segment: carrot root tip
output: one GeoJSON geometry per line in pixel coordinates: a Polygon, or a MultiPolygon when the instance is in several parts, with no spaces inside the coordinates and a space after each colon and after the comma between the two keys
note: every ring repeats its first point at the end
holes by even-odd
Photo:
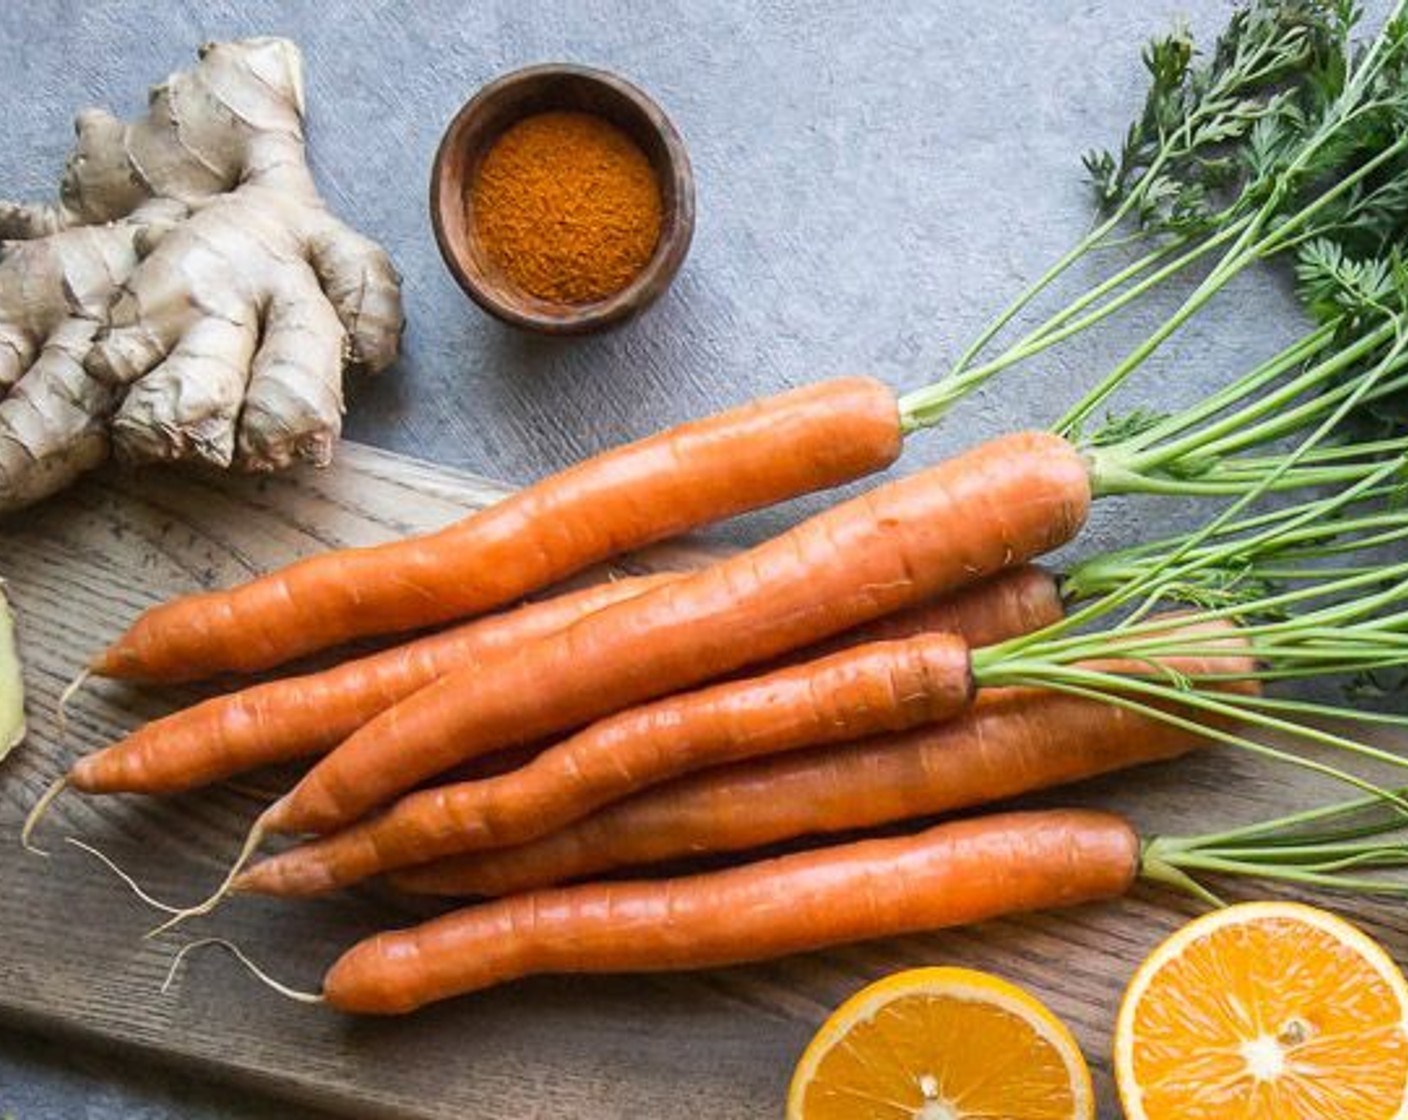
{"type": "Polygon", "coordinates": [[[194,951],[211,946],[222,948],[234,956],[258,981],[287,998],[301,1003],[318,1004],[325,1002],[325,997],[320,993],[307,992],[295,989],[274,979],[250,959],[248,955],[234,943],[225,939],[212,937],[189,942],[175,953],[160,989],[163,994],[167,994],[187,956],[194,951]]]}
{"type": "Polygon", "coordinates": [[[157,899],[148,892],[127,872],[110,857],[95,847],[79,839],[70,836],[65,838],[66,842],[96,858],[125,884],[138,898],[151,907],[160,911],[171,914],[179,914],[179,908],[172,906],[157,899]]]}
{"type": "Polygon", "coordinates": [[[144,937],[148,939],[156,937],[191,918],[210,913],[230,894],[235,882],[259,848],[266,834],[266,829],[263,816],[257,819],[247,835],[240,851],[220,884],[212,894],[197,904],[183,909],[163,908],[172,916],[147,932],[144,937]]]}
{"type": "Polygon", "coordinates": [[[50,855],[49,851],[38,846],[32,840],[33,833],[56,799],[68,788],[70,783],[68,775],[63,775],[50,785],[41,795],[26,817],[21,829],[20,838],[22,846],[26,851],[46,858],[50,855]]]}

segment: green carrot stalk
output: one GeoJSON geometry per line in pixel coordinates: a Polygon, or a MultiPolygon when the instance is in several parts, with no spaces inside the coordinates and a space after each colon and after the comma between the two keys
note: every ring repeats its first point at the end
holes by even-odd
{"type": "MultiPolygon", "coordinates": [[[[1384,485],[1371,490],[1335,520],[1304,519],[1305,511],[1324,508],[1307,500],[1230,523],[1187,554],[1198,566],[1190,569],[1170,597],[1198,605],[1245,604],[1265,596],[1270,586],[1381,572],[1382,560],[1368,553],[1408,541],[1408,509],[1401,505],[1403,486],[1384,485]],[[1268,535],[1267,531],[1295,520],[1302,521],[1295,528],[1268,535]]],[[[1183,545],[1187,534],[1147,542],[1085,559],[1072,566],[1063,579],[1062,593],[1070,602],[1101,596],[1141,576],[1154,562],[1183,545]]]]}
{"type": "Polygon", "coordinates": [[[1308,83],[1340,30],[1324,11],[1308,8],[1297,12],[1284,5],[1258,4],[1235,13],[1207,63],[1195,64],[1195,43],[1183,25],[1149,43],[1142,55],[1152,83],[1139,116],[1130,126],[1118,155],[1096,150],[1083,158],[1100,206],[1100,219],[1089,232],[986,326],[954,364],[950,375],[960,375],[1027,306],[1073,266],[1095,252],[1136,241],[1155,242],[1145,255],[1122,269],[1014,345],[1003,355],[1009,365],[1030,353],[1032,346],[1079,312],[1178,253],[1177,265],[1157,282],[1195,261],[1231,222],[1231,210],[1216,212],[1208,190],[1235,174],[1236,157],[1227,150],[1245,142],[1255,122],[1276,111],[1294,88],[1308,83]],[[1137,220],[1137,233],[1121,236],[1124,225],[1137,220]]]}
{"type": "MultiPolygon", "coordinates": [[[[1144,110],[1130,129],[1119,157],[1104,152],[1086,157],[1104,213],[1102,221],[981,332],[942,380],[902,397],[900,410],[907,431],[937,424],[952,404],[996,375],[1094,326],[1195,265],[1211,266],[1180,306],[1114,367],[1055,427],[1059,433],[1076,437],[1105,400],[1231,281],[1256,263],[1292,252],[1326,270],[1351,257],[1361,280],[1374,278],[1367,262],[1386,252],[1408,217],[1408,133],[1398,126],[1408,107],[1408,23],[1400,0],[1381,30],[1362,50],[1353,40],[1358,11],[1348,3],[1285,3],[1261,0],[1236,13],[1207,61],[1195,64],[1192,41],[1182,29],[1152,43],[1144,55],[1152,80],[1144,110]],[[1142,257],[1116,270],[998,354],[976,365],[975,361],[1031,302],[1077,262],[1111,243],[1130,221],[1150,247],[1142,257]]],[[[1335,328],[1306,340],[1324,346],[1349,319],[1330,296],[1317,299],[1319,318],[1339,320],[1335,328]]],[[[1344,289],[1348,272],[1340,268],[1335,291],[1344,289]]]]}
{"type": "Polygon", "coordinates": [[[1198,877],[1209,875],[1259,878],[1319,889],[1393,896],[1408,896],[1408,879],[1385,877],[1377,871],[1408,866],[1408,816],[1399,805],[1408,789],[1389,790],[1390,798],[1376,795],[1339,802],[1220,832],[1192,837],[1157,837],[1144,841],[1140,866],[1145,877],[1192,892],[1215,903],[1220,901],[1198,882],[1198,877]]]}

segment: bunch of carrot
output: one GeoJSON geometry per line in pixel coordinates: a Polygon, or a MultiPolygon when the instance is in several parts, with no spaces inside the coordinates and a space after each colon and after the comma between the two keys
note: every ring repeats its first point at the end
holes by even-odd
{"type": "MultiPolygon", "coordinates": [[[[695,967],[1114,893],[1140,870],[1130,826],[1091,814],[997,818],[945,825],[912,837],[839,846],[684,879],[553,887],[613,869],[922,817],[1181,753],[1212,740],[1274,753],[1241,725],[1282,731],[1299,726],[1260,692],[1262,681],[1404,664],[1400,602],[1408,596],[1408,572],[1332,572],[1308,587],[1283,586],[1277,564],[1308,530],[1349,542],[1403,469],[1408,442],[1339,436],[1408,380],[1403,325],[1393,296],[1333,304],[1305,337],[1185,413],[1079,434],[1079,422],[1165,338],[1252,261],[1345,234],[1371,249],[1354,206],[1408,211],[1408,194],[1377,197],[1408,145],[1364,129],[1389,68],[1403,66],[1408,46],[1397,22],[1361,54],[1328,16],[1316,24],[1277,5],[1238,25],[1240,49],[1219,53],[1206,72],[1155,70],[1155,96],[1192,88],[1142,173],[1123,176],[1117,218],[1146,211],[1149,237],[1171,233],[1155,205],[1160,180],[1268,121],[1298,130],[1253,168],[1244,196],[1183,229],[992,361],[904,399],[865,377],[825,382],[686,425],[586,461],[432,536],[315,557],[233,589],[187,597],[150,610],[90,665],[96,675],[159,683],[269,667],[353,639],[458,621],[458,626],[319,673],[269,682],[180,711],[75,764],[60,783],[90,794],[184,790],[277,761],[316,759],[298,783],[261,815],[226,885],[177,919],[210,909],[227,889],[286,895],[317,893],[386,873],[407,891],[504,897],[353,948],[327,976],[325,998],[352,1011],[397,1011],[532,971],[695,967]],[[908,433],[933,423],[959,392],[1091,325],[1212,251],[1223,254],[1191,298],[1073,412],[1061,432],[1009,434],[843,503],[699,572],[632,579],[515,607],[524,596],[627,550],[773,502],[859,478],[894,462],[908,433]],[[1083,571],[1098,597],[1068,615],[1052,578],[1030,563],[1076,538],[1096,497],[1132,492],[1232,498],[1205,527],[1156,554],[1122,554],[1083,571]],[[1172,616],[1155,611],[1219,566],[1263,566],[1259,595],[1172,616]],[[269,834],[317,837],[245,869],[269,834]],[[1272,515],[1247,510],[1266,494],[1292,490],[1299,503],[1272,515]],[[479,776],[417,789],[467,765],[479,776]],[[1247,457],[1291,438],[1294,450],[1247,457]]],[[[1302,728],[1306,738],[1365,753],[1348,737],[1302,728]]]]}
{"type": "MultiPolygon", "coordinates": [[[[1052,578],[1017,561],[1061,542],[1077,524],[1059,500],[1008,499],[1033,511],[1001,544],[953,552],[942,521],[892,513],[880,492],[821,515],[833,527],[818,532],[811,523],[700,573],[632,580],[523,607],[314,675],[271,682],[175,714],[76,764],[69,781],[86,792],[171,790],[276,760],[326,752],[293,791],[262,816],[262,830],[329,834],[256,866],[237,882],[241,889],[303,894],[482,847],[534,862],[532,844],[560,842],[625,812],[617,842],[734,849],[812,830],[827,830],[933,811],[1180,752],[1196,744],[1198,736],[1086,701],[1002,689],[972,706],[975,683],[965,636],[988,644],[1038,629],[1062,617],[1052,578]],[[567,734],[502,775],[397,795],[459,763],[567,734]],[[630,822],[656,798],[688,800],[690,786],[661,784],[696,771],[694,795],[736,802],[732,817],[695,813],[716,835],[697,828],[687,810],[665,807],[666,829],[630,822]],[[853,628],[853,644],[745,676],[729,675],[853,628]],[[771,820],[729,787],[752,781],[782,819],[771,820]],[[795,773],[769,778],[765,769],[790,763],[795,773]],[[814,532],[825,548],[798,549],[814,532]],[[910,561],[885,545],[897,535],[910,561]],[[857,546],[835,555],[848,536],[857,546]]],[[[1191,676],[1246,673],[1249,659],[1235,649],[1176,666],[1191,676]]],[[[667,923],[660,936],[692,938],[691,926],[727,921],[730,911],[704,902],[696,919],[667,923]]],[[[535,862],[538,882],[550,882],[579,873],[550,852],[535,862]]],[[[585,888],[568,905],[583,917],[599,908],[601,888],[585,888]]],[[[408,988],[397,979],[382,993],[381,1009],[405,1006],[408,988]]],[[[1001,444],[1001,463],[1044,439],[1017,438],[1001,444]]],[[[932,492],[956,496],[967,471],[932,492]]],[[[518,917],[469,910],[489,922],[521,921],[518,917]]],[[[646,862],[656,855],[626,853],[608,861],[646,862]]],[[[364,993],[345,1006],[373,1009],[364,993]]]]}
{"type": "MultiPolygon", "coordinates": [[[[634,579],[524,606],[315,674],[265,683],[175,714],[76,764],[68,779],[84,792],[175,790],[295,756],[323,755],[255,830],[322,834],[242,873],[236,889],[284,895],[312,894],[390,872],[409,891],[510,896],[351,950],[328,977],[325,997],[346,1009],[394,1011],[539,968],[672,967],[733,959],[855,935],[970,918],[1001,908],[1087,897],[1070,862],[1107,823],[1077,814],[1060,820],[1073,834],[1058,843],[1050,819],[965,826],[955,848],[952,830],[853,850],[846,846],[687,880],[546,890],[553,884],[614,869],[929,815],[1178,754],[1212,738],[1241,743],[1235,699],[1257,699],[1262,675],[1289,671],[1313,645],[1276,623],[1234,625],[1216,611],[1130,622],[1099,635],[1060,636],[1067,621],[1052,577],[1024,562],[1070,537],[1085,508],[1061,482],[1086,478],[1077,461],[1046,475],[1029,468],[998,511],[1004,532],[994,543],[979,516],[947,517],[928,502],[960,503],[1059,443],[1049,436],[1015,436],[839,506],[773,540],[700,572],[634,579]],[[1002,883],[1019,876],[1031,885],[980,903],[960,891],[948,912],[931,900],[908,918],[896,882],[922,893],[976,859],[1002,883]],[[856,916],[856,884],[894,859],[930,870],[886,885],[895,907],[856,916]],[[531,750],[503,773],[411,791],[457,765],[524,746],[531,750]],[[772,918],[740,924],[738,910],[773,894],[772,918]]],[[[1367,488],[1364,481],[1290,509],[1256,547],[1272,551],[1298,524],[1318,526],[1367,488]]],[[[1380,621],[1372,603],[1347,604],[1322,582],[1345,621],[1380,621]]],[[[1105,888],[1130,876],[1102,870],[1092,854],[1117,850],[1096,839],[1083,864],[1105,888]]],[[[1354,668],[1359,656],[1327,651],[1315,667],[1354,668]]],[[[1251,556],[1246,534],[1233,534],[1222,555],[1251,556]]]]}

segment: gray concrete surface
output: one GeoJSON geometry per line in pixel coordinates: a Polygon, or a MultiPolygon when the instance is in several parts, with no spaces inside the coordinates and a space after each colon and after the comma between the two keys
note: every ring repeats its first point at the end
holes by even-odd
{"type": "MultiPolygon", "coordinates": [[[[69,147],[73,111],[94,101],[131,114],[151,81],[186,63],[202,40],[256,33],[289,34],[306,49],[312,154],[318,179],[338,213],[387,244],[405,275],[409,327],[405,360],[382,379],[352,392],[349,436],[521,483],[607,445],[728,403],[829,374],[867,370],[908,389],[934,378],[997,306],[1079,234],[1089,214],[1078,154],[1117,139],[1143,92],[1139,45],[1182,13],[1202,32],[1214,31],[1232,6],[1224,0],[1015,0],[923,0],[743,3],[732,0],[498,0],[484,4],[250,0],[176,3],[73,2],[0,4],[0,196],[48,195],[69,147]],[[477,85],[509,68],[555,58],[617,69],[651,91],[674,118],[691,148],[698,179],[698,229],[693,251],[671,293],[644,317],[604,337],[564,341],[524,337],[487,319],[466,301],[439,262],[425,213],[426,173],[443,125],[477,85]]],[[[25,1120],[293,1117],[301,1110],[248,1099],[138,1060],[0,1031],[0,1115],[25,1120]]],[[[1261,275],[1217,306],[1206,325],[1174,339],[1130,399],[1175,399],[1268,349],[1291,330],[1284,289],[1261,275]]],[[[942,432],[916,438],[904,462],[911,468],[998,429],[1050,420],[1137,333],[1123,324],[968,402],[942,432]]],[[[749,538],[793,513],[754,516],[729,532],[749,538]]],[[[1094,537],[1129,528],[1130,512],[1107,510],[1094,537]]]]}

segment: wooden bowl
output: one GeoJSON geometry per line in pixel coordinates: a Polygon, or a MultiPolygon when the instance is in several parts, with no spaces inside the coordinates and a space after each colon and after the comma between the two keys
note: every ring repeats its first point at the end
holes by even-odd
{"type": "Polygon", "coordinates": [[[694,230],[694,191],[691,167],[681,138],[661,109],[639,89],[613,74],[577,65],[545,64],[514,71],[485,86],[457,113],[443,136],[433,166],[430,190],[431,218],[440,253],[461,287],[483,310],[512,325],[550,334],[586,333],[618,323],[646,307],[667,288],[686,255],[694,230]],[[663,205],[661,232],[654,253],[640,273],[621,291],[596,302],[569,304],[544,300],[517,288],[487,256],[475,236],[469,189],[481,161],[500,134],[525,117],[549,110],[583,111],[599,115],[623,130],[644,152],[656,174],[663,205]]]}

